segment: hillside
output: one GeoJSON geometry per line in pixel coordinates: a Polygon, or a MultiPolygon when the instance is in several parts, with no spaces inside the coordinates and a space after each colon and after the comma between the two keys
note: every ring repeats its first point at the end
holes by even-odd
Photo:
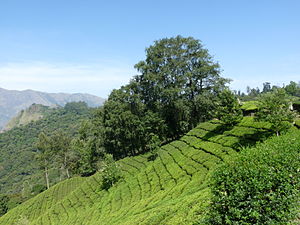
{"type": "Polygon", "coordinates": [[[48,93],[30,90],[19,91],[11,90],[7,90],[0,87],[0,131],[8,121],[13,117],[17,115],[20,111],[25,109],[34,103],[37,104],[41,104],[47,106],[53,106],[57,105],[62,106],[69,102],[76,102],[83,101],[87,103],[91,107],[96,107],[102,105],[104,101],[104,99],[93,95],[76,93],[77,94],[57,93],[48,93]]]}
{"type": "Polygon", "coordinates": [[[226,127],[216,120],[200,124],[180,139],[163,146],[159,149],[158,156],[154,161],[149,161],[149,154],[124,158],[118,162],[122,170],[124,179],[107,191],[101,189],[101,172],[87,178],[75,177],[58,184],[48,190],[29,200],[0,218],[0,224],[91,224],[191,224],[202,219],[206,212],[210,197],[210,191],[208,187],[208,178],[211,172],[220,163],[236,154],[241,147],[254,145],[258,141],[262,140],[270,135],[269,124],[258,122],[253,122],[252,118],[246,118],[235,127],[226,127]]]}
{"type": "Polygon", "coordinates": [[[31,122],[39,120],[48,115],[55,110],[53,107],[46,106],[39,104],[35,104],[35,103],[30,106],[30,107],[25,109],[18,113],[18,115],[14,117],[7,123],[3,129],[5,131],[9,130],[15,127],[18,127],[22,125],[26,125],[30,123],[31,122]]]}
{"type": "MultiPolygon", "coordinates": [[[[62,129],[70,136],[74,136],[80,126],[82,121],[90,118],[93,109],[89,108],[83,103],[68,103],[65,107],[53,109],[47,112],[47,114],[42,119],[35,121],[23,126],[17,127],[3,133],[0,133],[0,194],[9,193],[14,193],[19,192],[22,190],[30,188],[32,183],[36,184],[40,183],[44,183],[42,172],[38,167],[37,161],[34,158],[36,154],[36,143],[39,133],[43,131],[44,133],[49,134],[53,133],[55,130],[62,129]]],[[[53,183],[57,182],[59,178],[58,174],[54,170],[51,174],[51,180],[53,183]]]]}

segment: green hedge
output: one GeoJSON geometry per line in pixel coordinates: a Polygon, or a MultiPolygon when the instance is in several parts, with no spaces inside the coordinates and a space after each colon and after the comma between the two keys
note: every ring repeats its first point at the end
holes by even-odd
{"type": "Polygon", "coordinates": [[[214,173],[212,177],[212,202],[210,215],[207,224],[287,224],[294,219],[298,210],[299,213],[300,187],[300,131],[294,131],[280,137],[274,137],[259,145],[254,148],[245,149],[238,155],[218,168],[214,173]]]}

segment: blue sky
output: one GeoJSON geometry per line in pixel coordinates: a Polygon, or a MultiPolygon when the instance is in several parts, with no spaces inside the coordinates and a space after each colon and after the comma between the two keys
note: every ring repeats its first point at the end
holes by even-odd
{"type": "Polygon", "coordinates": [[[127,83],[136,72],[133,67],[137,62],[145,58],[145,48],[152,44],[154,40],[178,35],[189,36],[199,39],[220,64],[223,70],[222,76],[232,79],[231,88],[244,91],[247,85],[260,88],[263,82],[269,81],[277,85],[287,84],[291,80],[300,81],[300,1],[296,0],[243,0],[229,1],[219,0],[177,1],[161,0],[143,1],[59,0],[3,0],[0,4],[0,87],[19,90],[30,89],[51,92],[81,92],[95,94],[99,96],[106,97],[112,89],[127,83]]]}

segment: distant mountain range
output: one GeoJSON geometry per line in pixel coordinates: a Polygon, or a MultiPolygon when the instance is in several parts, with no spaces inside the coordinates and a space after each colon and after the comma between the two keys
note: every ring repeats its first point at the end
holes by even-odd
{"type": "Polygon", "coordinates": [[[20,111],[25,109],[34,104],[40,104],[46,106],[63,106],[69,102],[77,102],[82,101],[87,103],[89,107],[96,107],[101,105],[104,103],[105,99],[93,95],[77,93],[73,94],[61,93],[48,93],[31,90],[18,91],[14,90],[7,90],[0,87],[0,131],[6,125],[9,120],[17,115],[20,111]]]}

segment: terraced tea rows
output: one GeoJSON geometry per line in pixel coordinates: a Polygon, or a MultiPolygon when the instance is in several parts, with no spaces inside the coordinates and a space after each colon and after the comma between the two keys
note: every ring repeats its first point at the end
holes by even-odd
{"type": "Polygon", "coordinates": [[[124,224],[189,224],[194,221],[198,221],[204,216],[209,199],[209,189],[207,183],[207,176],[216,165],[237,152],[242,145],[250,145],[270,134],[268,124],[255,123],[249,118],[245,118],[239,125],[231,128],[225,127],[218,121],[213,121],[201,124],[179,140],[164,146],[159,150],[158,157],[153,161],[149,161],[147,155],[126,158],[118,162],[123,172],[124,179],[107,191],[101,189],[101,172],[87,178],[73,178],[63,182],[12,210],[0,219],[0,224],[17,224],[25,221],[31,224],[124,224]]]}

